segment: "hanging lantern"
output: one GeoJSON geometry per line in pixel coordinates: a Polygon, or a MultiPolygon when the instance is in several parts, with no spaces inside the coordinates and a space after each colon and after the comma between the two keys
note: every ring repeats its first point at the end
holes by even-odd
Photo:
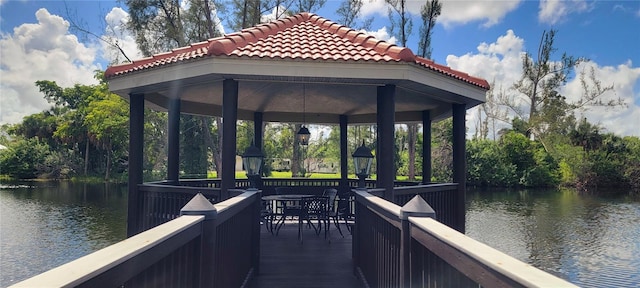
{"type": "Polygon", "coordinates": [[[302,145],[308,145],[310,137],[310,133],[308,129],[303,125],[302,126],[297,133],[298,142],[302,145]]]}

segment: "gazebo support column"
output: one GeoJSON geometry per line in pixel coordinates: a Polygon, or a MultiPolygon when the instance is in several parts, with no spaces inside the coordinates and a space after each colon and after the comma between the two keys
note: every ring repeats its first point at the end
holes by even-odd
{"type": "Polygon", "coordinates": [[[465,233],[465,210],[466,176],[466,157],[465,153],[466,147],[466,134],[465,119],[466,109],[465,104],[453,104],[453,141],[452,145],[453,151],[453,181],[458,184],[457,194],[455,198],[455,206],[454,227],[451,227],[462,233],[465,233]]]}
{"type": "Polygon", "coordinates": [[[238,102],[238,81],[231,79],[225,79],[223,82],[223,93],[222,114],[223,122],[221,159],[222,164],[221,171],[221,184],[222,196],[225,200],[229,198],[229,189],[235,188],[235,171],[236,139],[237,133],[236,129],[238,102]]]}
{"type": "Polygon", "coordinates": [[[422,152],[423,156],[422,171],[422,183],[426,184],[431,182],[432,169],[431,146],[431,122],[430,111],[426,110],[422,111],[423,139],[423,143],[422,152]]]}
{"type": "Polygon", "coordinates": [[[340,145],[340,181],[340,187],[339,192],[343,193],[349,191],[348,176],[348,135],[347,131],[348,127],[348,115],[340,115],[339,117],[340,125],[339,129],[340,145]]]}
{"type": "Polygon", "coordinates": [[[140,228],[139,209],[139,196],[138,185],[143,183],[143,173],[144,115],[144,94],[129,94],[130,113],[129,130],[130,131],[128,169],[129,173],[128,186],[128,203],[127,226],[127,237],[130,237],[138,233],[140,228]]]}
{"type": "Polygon", "coordinates": [[[263,113],[261,112],[254,112],[254,145],[261,150],[263,150],[263,126],[264,128],[263,119],[263,113]]]}
{"type": "Polygon", "coordinates": [[[390,84],[377,88],[377,120],[378,132],[376,153],[377,161],[377,187],[385,188],[384,197],[388,201],[393,202],[393,190],[395,177],[394,160],[394,135],[395,113],[395,94],[396,86],[390,84]]]}
{"type": "Polygon", "coordinates": [[[181,104],[180,99],[170,99],[168,114],[168,141],[167,178],[168,182],[175,183],[179,183],[179,166],[180,160],[179,156],[180,146],[180,120],[181,104]]]}
{"type": "MultiPolygon", "coordinates": [[[[264,128],[263,117],[263,112],[254,112],[254,143],[255,147],[259,148],[264,154],[263,139],[264,128]]],[[[256,181],[256,186],[259,190],[263,188],[262,181],[262,174],[256,181]]],[[[264,169],[260,169],[261,173],[263,173],[264,169]]],[[[262,168],[264,168],[264,164],[262,168]]]]}

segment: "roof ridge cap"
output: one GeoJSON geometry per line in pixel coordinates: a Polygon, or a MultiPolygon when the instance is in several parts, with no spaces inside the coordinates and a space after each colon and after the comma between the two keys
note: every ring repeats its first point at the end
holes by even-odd
{"type": "Polygon", "coordinates": [[[263,38],[276,34],[281,31],[308,20],[316,14],[305,12],[303,12],[298,14],[287,17],[266,23],[261,24],[248,28],[242,29],[241,31],[232,33],[218,38],[211,39],[208,48],[208,56],[213,55],[218,56],[231,53],[235,49],[254,43],[263,38]]]}
{"type": "Polygon", "coordinates": [[[359,31],[349,27],[337,23],[322,17],[310,13],[309,21],[326,30],[355,44],[358,44],[373,50],[382,55],[386,55],[405,62],[414,62],[416,59],[416,55],[409,48],[396,45],[383,40],[380,40],[362,30],[359,31]]]}

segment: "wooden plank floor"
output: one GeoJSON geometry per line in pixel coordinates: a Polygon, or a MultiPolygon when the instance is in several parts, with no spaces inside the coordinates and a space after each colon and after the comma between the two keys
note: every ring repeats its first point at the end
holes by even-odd
{"type": "Polygon", "coordinates": [[[267,232],[263,225],[261,229],[261,255],[260,272],[248,286],[254,288],[293,287],[297,288],[308,287],[362,287],[353,273],[351,250],[351,236],[344,225],[340,225],[345,237],[340,235],[335,226],[331,226],[330,236],[326,240],[322,232],[318,237],[312,228],[303,227],[303,242],[298,241],[297,223],[286,223],[277,236],[267,232]]]}

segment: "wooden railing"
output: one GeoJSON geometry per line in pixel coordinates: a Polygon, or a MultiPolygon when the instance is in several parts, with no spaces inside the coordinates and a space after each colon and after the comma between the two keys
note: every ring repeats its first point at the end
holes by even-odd
{"type": "Polygon", "coordinates": [[[432,183],[434,184],[394,187],[394,203],[397,205],[402,206],[412,199],[416,195],[421,196],[434,210],[439,212],[436,218],[438,221],[450,227],[457,227],[454,225],[463,219],[458,219],[458,213],[452,213],[456,208],[456,195],[458,187],[458,183],[432,183]]]}
{"type": "Polygon", "coordinates": [[[259,224],[260,192],[248,192],[214,205],[202,195],[197,195],[181,210],[182,216],[120,242],[16,284],[10,287],[209,287],[242,287],[253,273],[258,273],[260,228],[259,224]]]}
{"type": "Polygon", "coordinates": [[[415,197],[402,207],[370,194],[363,190],[356,190],[356,209],[357,219],[353,232],[353,251],[354,271],[368,287],[551,287],[578,287],[570,283],[522,262],[462,234],[432,219],[437,213],[420,197],[415,197]]]}
{"type": "MultiPolygon", "coordinates": [[[[177,218],[180,214],[179,208],[183,206],[194,196],[199,193],[203,194],[211,203],[216,203],[222,200],[220,185],[220,179],[186,179],[175,183],[164,181],[146,183],[138,186],[138,200],[137,215],[128,216],[128,225],[134,225],[138,233],[177,218]]],[[[394,204],[403,205],[415,195],[420,195],[438,211],[444,211],[439,213],[437,220],[451,227],[458,221],[456,213],[452,213],[455,208],[455,194],[457,187],[456,183],[429,184],[425,185],[413,182],[396,182],[394,190],[394,204]]],[[[350,179],[346,180],[348,190],[341,186],[341,179],[281,178],[262,178],[260,185],[263,195],[270,195],[275,194],[275,187],[296,187],[308,194],[321,195],[325,188],[334,188],[339,190],[339,195],[344,198],[351,194],[351,190],[356,188],[358,184],[358,179],[350,179]]],[[[249,183],[247,179],[236,179],[236,189],[232,190],[230,194],[234,195],[244,187],[248,187],[249,183]]],[[[375,188],[375,181],[367,180],[366,186],[372,194],[376,191],[382,193],[383,189],[375,188]]]]}
{"type": "Polygon", "coordinates": [[[138,219],[138,232],[142,232],[172,220],[180,216],[180,209],[185,205],[196,195],[200,193],[212,203],[218,203],[221,199],[221,190],[218,188],[211,188],[207,186],[195,186],[195,187],[179,185],[174,185],[157,181],[156,183],[149,183],[138,185],[138,207],[136,210],[138,213],[137,217],[133,217],[129,216],[129,219],[138,219]]]}

